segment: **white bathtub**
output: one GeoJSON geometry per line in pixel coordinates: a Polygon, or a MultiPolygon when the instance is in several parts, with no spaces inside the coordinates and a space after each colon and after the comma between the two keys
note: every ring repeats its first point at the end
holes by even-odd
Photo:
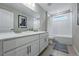
{"type": "Polygon", "coordinates": [[[51,36],[50,39],[56,39],[58,42],[69,45],[72,45],[72,36],[61,36],[57,35],[55,36],[51,36]]]}

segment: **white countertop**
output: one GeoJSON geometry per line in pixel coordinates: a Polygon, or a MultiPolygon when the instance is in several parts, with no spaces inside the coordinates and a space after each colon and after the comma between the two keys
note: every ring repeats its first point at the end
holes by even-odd
{"type": "Polygon", "coordinates": [[[40,31],[36,32],[30,31],[25,31],[27,32],[16,33],[12,32],[4,33],[0,33],[0,40],[8,39],[12,38],[16,38],[19,37],[32,35],[36,34],[45,33],[45,31],[40,31]]]}

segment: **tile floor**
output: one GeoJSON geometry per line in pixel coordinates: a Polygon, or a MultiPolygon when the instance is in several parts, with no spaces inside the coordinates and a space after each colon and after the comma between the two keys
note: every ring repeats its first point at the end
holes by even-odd
{"type": "Polygon", "coordinates": [[[67,46],[69,54],[67,54],[63,52],[56,50],[54,50],[52,45],[49,45],[45,51],[40,55],[43,56],[76,56],[76,54],[72,46],[67,46]]]}

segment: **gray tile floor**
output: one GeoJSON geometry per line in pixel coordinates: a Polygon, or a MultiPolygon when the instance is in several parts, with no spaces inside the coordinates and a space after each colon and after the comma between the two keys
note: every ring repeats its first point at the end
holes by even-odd
{"type": "Polygon", "coordinates": [[[75,56],[76,55],[72,47],[73,46],[68,46],[68,48],[69,54],[67,54],[63,52],[56,50],[54,50],[52,45],[49,45],[47,49],[40,55],[43,56],[75,56]]]}

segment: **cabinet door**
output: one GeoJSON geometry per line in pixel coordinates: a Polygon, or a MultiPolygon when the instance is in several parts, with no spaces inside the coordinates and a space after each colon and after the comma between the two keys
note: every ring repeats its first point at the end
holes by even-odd
{"type": "Polygon", "coordinates": [[[40,41],[40,52],[42,52],[45,47],[44,48],[45,43],[43,38],[41,38],[40,41]]]}
{"type": "Polygon", "coordinates": [[[10,39],[12,40],[3,41],[3,49],[4,47],[3,52],[4,52],[8,51],[12,49],[16,48],[16,40],[14,39],[10,39]]]}
{"type": "Polygon", "coordinates": [[[40,52],[41,52],[47,47],[48,43],[48,37],[46,32],[46,34],[44,33],[45,34],[40,34],[40,52]]]}
{"type": "Polygon", "coordinates": [[[16,55],[19,56],[27,56],[28,55],[27,52],[27,46],[26,45],[21,47],[17,49],[16,50],[16,55]]]}
{"type": "Polygon", "coordinates": [[[37,41],[33,41],[33,43],[31,43],[31,56],[35,56],[39,54],[39,40],[35,40],[37,41]]]}
{"type": "Polygon", "coordinates": [[[16,56],[16,50],[11,51],[6,53],[3,53],[4,56],[16,56]]]}
{"type": "Polygon", "coordinates": [[[47,36],[44,40],[44,47],[47,47],[48,45],[48,40],[47,36]]]}

